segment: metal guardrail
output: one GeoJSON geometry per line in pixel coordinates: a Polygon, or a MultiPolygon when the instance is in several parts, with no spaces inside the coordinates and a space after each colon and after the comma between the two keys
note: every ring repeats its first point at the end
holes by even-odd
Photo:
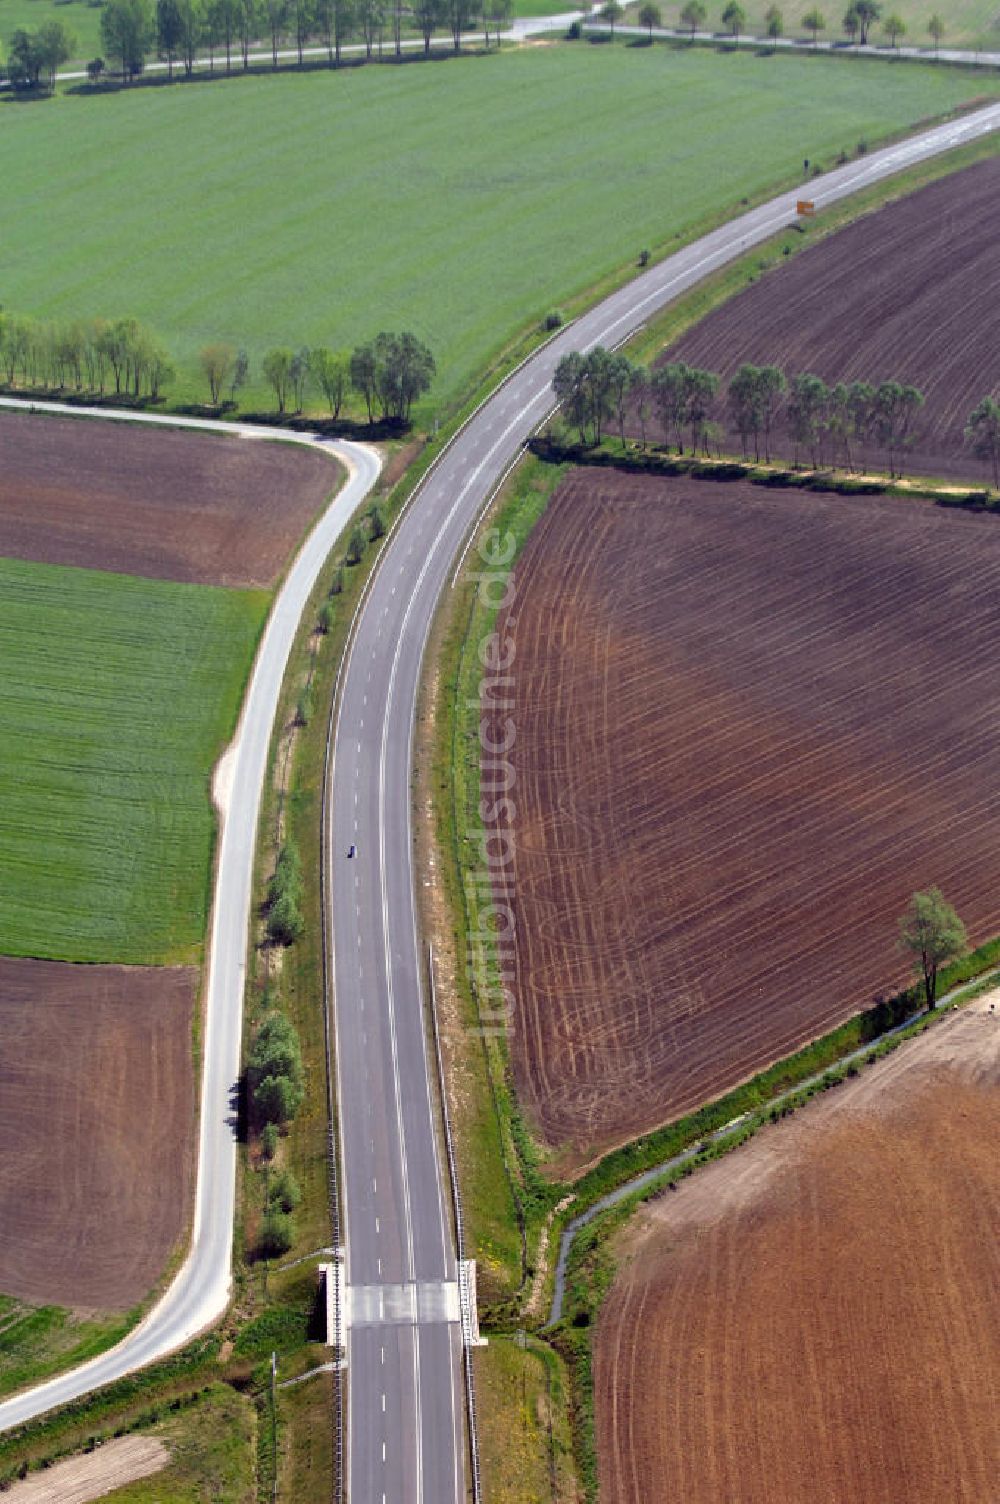
{"type": "MultiPolygon", "coordinates": [[[[430,983],[430,1011],[446,1150],[451,1188],[455,1227],[457,1256],[461,1267],[465,1260],[465,1241],[461,1197],[447,1095],[437,1015],[436,983],[433,947],[428,945],[428,968],[430,983]]],[[[466,1397],[467,1422],[473,1504],[482,1504],[482,1488],[480,1470],[473,1356],[468,1327],[467,1303],[462,1302],[463,1363],[466,1397]]]]}

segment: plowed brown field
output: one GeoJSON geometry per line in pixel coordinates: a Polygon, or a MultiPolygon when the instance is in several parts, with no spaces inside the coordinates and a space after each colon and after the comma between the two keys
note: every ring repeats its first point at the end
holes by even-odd
{"type": "Polygon", "coordinates": [[[271,585],[337,481],[337,470],[327,458],[292,445],[207,435],[122,422],[52,418],[0,410],[0,555],[45,563],[73,565],[172,580],[239,587],[271,585]]]}
{"type": "Polygon", "coordinates": [[[0,957],[0,1290],[19,1299],[110,1311],[129,1309],[155,1284],[185,1226],[191,1190],[194,1095],[192,1013],[197,971],[188,969],[82,966],[0,957]]]}
{"type": "Polygon", "coordinates": [[[600,1316],[595,1343],[595,1391],[602,1504],[681,1500],[688,1504],[995,1504],[1000,1467],[1000,1301],[1000,1017],[981,1010],[951,1016],[926,1035],[706,1169],[641,1212],[620,1238],[621,1268],[600,1316]]]}
{"type": "MultiPolygon", "coordinates": [[[[960,477],[985,484],[993,480],[986,465],[967,453],[962,432],[971,409],[1000,383],[1000,166],[999,158],[972,166],[865,217],[793,258],[708,316],[663,356],[712,369],[724,378],[717,416],[725,420],[724,384],[742,362],[779,364],[789,375],[811,370],[829,382],[901,380],[921,387],[927,400],[916,424],[906,469],[917,473],[960,477]]],[[[884,469],[884,455],[871,445],[860,452],[868,463],[884,469]]],[[[782,432],[773,448],[791,458],[792,449],[782,432]]],[[[730,433],[729,448],[739,451],[738,435],[730,433]]]]}
{"type": "MultiPolygon", "coordinates": [[[[531,1119],[569,1168],[706,1100],[862,1007],[908,975],[896,947],[897,919],[912,890],[937,883],[958,908],[976,942],[1000,930],[1000,813],[996,729],[1000,721],[1000,521],[911,501],[773,492],[760,487],[577,471],[564,482],[528,542],[516,575],[516,597],[499,629],[513,639],[515,858],[504,876],[517,930],[511,1047],[517,1087],[531,1119]]],[[[490,736],[501,745],[503,713],[490,736]]]]}

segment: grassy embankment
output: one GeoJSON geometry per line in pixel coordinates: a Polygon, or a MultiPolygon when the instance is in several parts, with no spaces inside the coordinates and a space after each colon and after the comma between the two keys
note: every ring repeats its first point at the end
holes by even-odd
{"type": "Polygon", "coordinates": [[[166,964],[199,960],[206,922],[214,826],[209,789],[210,770],[231,733],[269,598],[264,593],[184,585],[87,570],[2,560],[0,564],[0,761],[4,769],[0,823],[0,865],[10,885],[0,916],[0,949],[3,953],[79,961],[166,964]]]}
{"type": "Polygon", "coordinates": [[[383,328],[410,327],[433,348],[440,375],[418,421],[449,415],[498,355],[552,308],[611,285],[646,247],[656,255],[799,176],[803,155],[822,163],[999,89],[998,79],[927,66],[789,56],[718,55],[705,51],[549,46],[425,67],[369,69],[228,81],[186,92],[181,87],[100,97],[62,95],[40,107],[7,106],[8,196],[19,204],[18,235],[7,249],[5,309],[34,317],[135,316],[163,339],[179,372],[169,400],[181,404],[204,400],[197,350],[214,339],[247,346],[255,377],[243,395],[243,410],[271,405],[258,367],[270,345],[351,345],[383,328]],[[287,151],[307,120],[311,137],[332,145],[320,155],[287,151]],[[335,143],[359,139],[367,143],[362,154],[337,150],[335,143]],[[580,132],[580,99],[587,99],[587,132],[580,132]],[[203,142],[213,142],[212,165],[205,162],[203,142]],[[114,159],[114,174],[94,168],[114,159]]]}

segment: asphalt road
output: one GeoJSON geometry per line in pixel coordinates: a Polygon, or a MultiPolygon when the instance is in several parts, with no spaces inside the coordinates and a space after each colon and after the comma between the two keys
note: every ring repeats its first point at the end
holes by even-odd
{"type": "MultiPolygon", "coordinates": [[[[385,549],[345,667],[333,765],[331,917],[335,958],[335,1016],[347,1244],[348,1468],[353,1504],[446,1504],[466,1497],[454,1253],[441,1176],[425,1036],[410,823],[411,742],[421,661],[435,607],[477,518],[503,473],[552,406],[550,380],[557,360],[569,350],[618,344],[663,305],[794,218],[796,193],[790,191],[709,235],[634,279],[538,352],[478,411],[435,467],[385,549]],[[345,855],[352,840],[359,850],[352,862],[345,855]]],[[[313,579],[341,528],[377,474],[377,458],[361,445],[330,445],[355,472],[305,545],[289,574],[262,641],[231,769],[231,801],[222,836],[210,968],[193,1249],[163,1298],[123,1344],[78,1369],[0,1405],[0,1431],[88,1392],[171,1351],[222,1313],[229,1295],[236,1156],[231,1092],[238,1076],[243,977],[254,835],[269,732],[286,655],[313,579]]],[[[807,192],[818,208],[917,161],[999,128],[999,104],[810,181],[807,192]]],[[[211,427],[205,422],[145,417],[177,426],[211,427]]],[[[59,411],[58,403],[7,404],[59,411]]]]}
{"type": "MultiPolygon", "coordinates": [[[[386,547],[345,665],[332,768],[330,883],[334,961],[336,1050],[344,1174],[343,1204],[347,1251],[348,1424],[347,1463],[351,1504],[449,1504],[466,1499],[459,1329],[451,1295],[456,1267],[443,1183],[425,1027],[422,954],[416,919],[410,784],[412,739],[422,657],[435,610],[475,523],[500,477],[553,406],[551,380],[557,361],[571,350],[618,344],[672,298],[795,219],[795,190],[735,220],[642,274],[565,330],[521,367],[476,413],[428,476],[386,547]]],[[[1000,104],[816,178],[799,191],[821,207],[928,156],[1000,128],[1000,104]]]]}
{"type": "MultiPolygon", "coordinates": [[[[192,1243],[188,1256],[160,1302],[123,1342],[90,1362],[0,1404],[0,1432],[114,1380],[175,1350],[222,1315],[229,1302],[237,1158],[234,1095],[240,1069],[243,994],[257,817],[272,724],[289,651],[314,582],[337,537],[378,476],[381,459],[367,446],[306,438],[306,442],[333,454],[348,469],[349,477],[303,545],[275,601],[258,652],[241,719],[227,760],[228,809],[222,824],[206,984],[205,1023],[198,1168],[192,1243]]],[[[196,420],[167,420],[171,425],[232,432],[232,426],[196,420]]],[[[274,430],[243,425],[239,431],[247,441],[274,440],[274,430]]],[[[80,407],[4,401],[2,405],[81,413],[80,407]]],[[[94,416],[108,417],[105,409],[91,409],[94,416]]]]}

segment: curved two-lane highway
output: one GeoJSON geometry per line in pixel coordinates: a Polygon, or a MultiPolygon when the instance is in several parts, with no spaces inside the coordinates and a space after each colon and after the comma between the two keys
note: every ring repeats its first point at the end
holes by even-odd
{"type": "MultiPolygon", "coordinates": [[[[361,614],[344,672],[332,767],[329,907],[334,954],[335,1026],[347,1253],[345,1313],[348,1357],[347,1475],[351,1504],[458,1504],[466,1495],[455,1255],[446,1206],[424,1018],[421,948],[417,932],[411,822],[411,746],[422,659],[436,605],[472,527],[501,475],[552,407],[551,379],[557,362],[568,351],[616,345],[671,299],[795,219],[796,193],[787,193],[710,234],[635,279],[541,349],[479,409],[424,482],[386,548],[361,614]]],[[[807,192],[819,208],[917,161],[1000,128],[998,104],[811,181],[807,192]]]]}

